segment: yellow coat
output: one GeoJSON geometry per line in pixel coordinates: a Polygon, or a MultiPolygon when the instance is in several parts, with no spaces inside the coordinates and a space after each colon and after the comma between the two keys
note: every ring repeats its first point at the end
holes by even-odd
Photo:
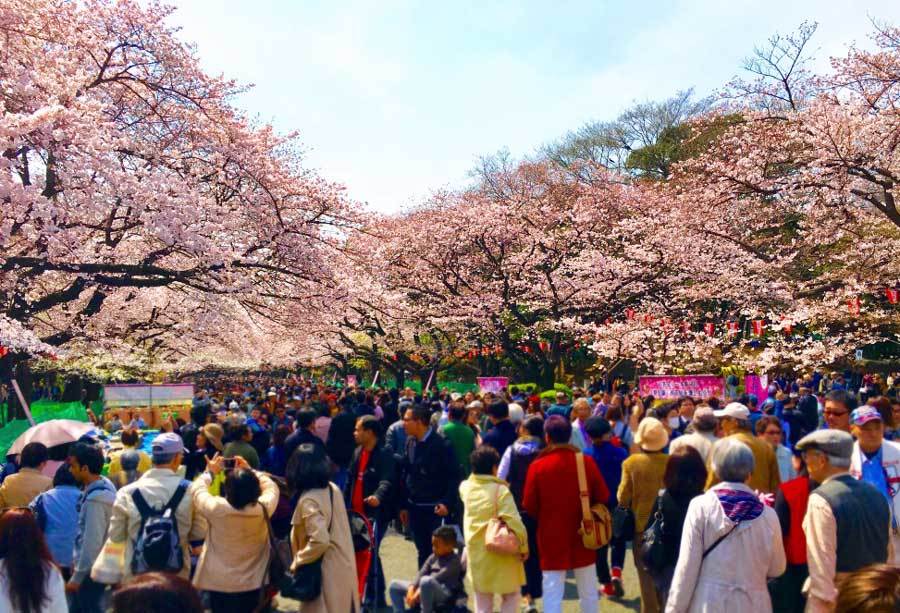
{"type": "Polygon", "coordinates": [[[464,531],[468,560],[467,574],[476,592],[499,594],[517,593],[525,582],[523,561],[520,556],[499,554],[487,551],[485,544],[485,535],[489,519],[498,515],[517,537],[523,554],[528,552],[527,533],[506,482],[492,476],[471,474],[460,486],[459,491],[465,508],[464,519],[464,531]]]}

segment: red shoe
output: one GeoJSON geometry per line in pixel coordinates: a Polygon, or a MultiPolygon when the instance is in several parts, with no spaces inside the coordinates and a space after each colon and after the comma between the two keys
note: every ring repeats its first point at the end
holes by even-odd
{"type": "Polygon", "coordinates": [[[601,589],[603,596],[608,597],[606,598],[611,598],[615,596],[615,589],[612,583],[603,584],[601,589]]]}

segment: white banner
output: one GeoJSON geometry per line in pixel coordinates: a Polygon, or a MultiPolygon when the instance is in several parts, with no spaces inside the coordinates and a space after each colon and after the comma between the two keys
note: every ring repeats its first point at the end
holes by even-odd
{"type": "Polygon", "coordinates": [[[131,384],[109,385],[104,386],[104,400],[107,408],[128,407],[143,407],[181,405],[191,405],[194,394],[194,384],[187,383],[185,384],[160,384],[156,385],[138,384],[131,384]]]}

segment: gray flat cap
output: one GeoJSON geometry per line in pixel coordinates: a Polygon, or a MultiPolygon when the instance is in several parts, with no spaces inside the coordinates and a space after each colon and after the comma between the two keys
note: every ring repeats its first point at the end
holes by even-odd
{"type": "Polygon", "coordinates": [[[822,429],[809,434],[802,438],[796,445],[796,450],[803,451],[809,449],[817,449],[831,456],[848,459],[852,456],[854,442],[851,435],[843,431],[831,429],[822,429]]]}

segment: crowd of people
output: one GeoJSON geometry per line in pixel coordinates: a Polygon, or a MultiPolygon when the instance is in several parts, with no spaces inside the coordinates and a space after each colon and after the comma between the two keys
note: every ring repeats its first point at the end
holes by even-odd
{"type": "Polygon", "coordinates": [[[557,393],[554,402],[513,386],[498,393],[339,388],[295,377],[199,378],[189,420],[171,420],[153,440],[149,453],[141,450],[141,428],[132,417],[110,412],[99,421],[120,440],[121,449],[106,454],[102,440],[90,435],[60,451],[34,442],[24,447],[0,485],[0,611],[97,611],[168,610],[228,612],[265,611],[278,589],[300,590],[304,613],[373,610],[463,611],[472,601],[476,612],[561,611],[567,572],[574,575],[581,611],[596,611],[602,598],[640,597],[641,611],[877,611],[858,589],[862,582],[883,602],[898,606],[900,546],[900,445],[893,442],[900,431],[899,379],[861,376],[858,389],[849,392],[843,375],[815,373],[793,380],[774,378],[765,397],[653,399],[616,383],[557,393]],[[415,547],[419,572],[415,577],[385,577],[378,548],[390,529],[406,535],[415,547]],[[640,594],[627,594],[622,575],[630,542],[640,594]],[[45,474],[51,457],[66,459],[51,477],[45,474]],[[589,540],[584,534],[599,525],[605,537],[589,540]]]}

